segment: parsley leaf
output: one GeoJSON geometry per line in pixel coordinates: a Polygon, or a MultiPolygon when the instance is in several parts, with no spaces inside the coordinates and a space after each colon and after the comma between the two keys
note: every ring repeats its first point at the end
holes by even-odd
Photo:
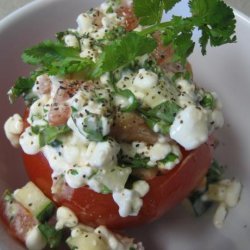
{"type": "Polygon", "coordinates": [[[153,38],[145,37],[147,36],[142,36],[134,32],[130,32],[120,39],[113,42],[105,47],[104,48],[97,62],[96,67],[92,75],[94,79],[107,72],[113,71],[119,68],[128,64],[136,58],[145,54],[151,53],[157,46],[156,42],[153,38]]]}
{"type": "Polygon", "coordinates": [[[13,103],[19,96],[24,95],[30,92],[30,91],[34,85],[35,82],[33,78],[31,78],[19,77],[15,83],[15,84],[10,90],[8,93],[11,103],[13,103]]]}
{"type": "Polygon", "coordinates": [[[181,1],[182,0],[163,0],[163,5],[166,12],[172,9],[177,3],[181,1]]]}
{"type": "MultiPolygon", "coordinates": [[[[179,61],[184,65],[188,56],[192,53],[194,46],[194,41],[191,39],[195,28],[198,28],[201,32],[201,36],[199,40],[202,54],[205,55],[208,42],[212,46],[219,46],[228,43],[236,42],[235,30],[236,22],[232,8],[228,6],[221,0],[190,0],[189,5],[192,16],[184,18],[180,16],[173,16],[170,21],[162,23],[157,23],[148,27],[139,33],[139,34],[143,36],[161,31],[164,44],[167,45],[172,44],[175,51],[174,61],[179,61]]],[[[179,1],[174,1],[169,6],[170,8],[179,1]]],[[[159,8],[163,8],[160,5],[159,8]]]]}
{"type": "Polygon", "coordinates": [[[90,59],[86,58],[81,58],[79,54],[80,54],[79,48],[67,47],[62,43],[57,41],[47,40],[31,48],[25,50],[23,54],[22,53],[22,58],[24,62],[32,65],[42,66],[48,74],[53,75],[63,75],[83,71],[87,74],[89,70],[94,64],[90,59]]]}
{"type": "Polygon", "coordinates": [[[212,46],[218,46],[227,43],[231,43],[236,41],[235,30],[236,25],[236,21],[232,9],[223,2],[225,1],[217,0],[190,0],[189,5],[193,16],[194,24],[201,30],[202,34],[200,39],[200,43],[203,55],[206,54],[206,47],[209,40],[212,46]]]}
{"type": "Polygon", "coordinates": [[[134,0],[133,3],[134,12],[139,19],[140,24],[143,25],[151,25],[160,23],[162,16],[164,10],[167,11],[171,10],[175,5],[177,3],[181,1],[182,0],[146,0],[148,1],[142,0],[134,0]]]}
{"type": "Polygon", "coordinates": [[[163,12],[163,7],[162,0],[146,0],[148,1],[142,0],[135,0],[133,1],[134,11],[136,15],[139,19],[141,25],[151,25],[156,23],[160,23],[163,12]]]}

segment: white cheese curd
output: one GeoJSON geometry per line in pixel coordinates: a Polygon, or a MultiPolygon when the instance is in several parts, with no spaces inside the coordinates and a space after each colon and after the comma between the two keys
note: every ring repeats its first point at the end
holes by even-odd
{"type": "Polygon", "coordinates": [[[207,141],[208,137],[208,131],[207,116],[205,112],[200,108],[195,107],[194,105],[190,105],[183,110],[179,111],[175,118],[173,123],[170,128],[170,137],[177,142],[187,150],[191,150],[196,148],[203,143],[207,141]]]}
{"type": "Polygon", "coordinates": [[[195,104],[197,98],[195,94],[195,85],[184,79],[179,79],[176,81],[176,85],[180,92],[179,97],[178,95],[177,101],[178,105],[183,108],[192,104],[195,104]]]}
{"type": "Polygon", "coordinates": [[[225,204],[221,203],[216,210],[215,214],[213,218],[213,222],[216,228],[221,229],[223,227],[226,217],[228,213],[228,212],[227,208],[225,204]]]}
{"type": "Polygon", "coordinates": [[[84,150],[85,148],[79,146],[81,145],[74,145],[67,143],[68,144],[64,144],[63,148],[61,150],[63,157],[68,164],[73,165],[77,164],[79,161],[80,156],[81,158],[81,152],[82,148],[84,150]]]}
{"type": "Polygon", "coordinates": [[[27,127],[23,133],[22,133],[20,137],[19,142],[23,150],[26,154],[33,155],[37,154],[40,151],[39,136],[33,133],[31,127],[27,127]]]}
{"type": "Polygon", "coordinates": [[[105,86],[109,84],[110,78],[110,74],[108,73],[103,74],[100,78],[100,83],[105,86]]]}
{"type": "Polygon", "coordinates": [[[104,142],[96,142],[98,143],[92,142],[90,143],[87,151],[86,154],[87,161],[92,167],[101,168],[108,166],[108,167],[113,165],[113,162],[116,162],[116,156],[119,151],[119,144],[113,141],[106,141],[104,142]]]}
{"type": "Polygon", "coordinates": [[[107,14],[103,17],[101,21],[104,28],[109,29],[111,29],[118,25],[119,22],[120,24],[121,20],[119,19],[118,18],[116,13],[110,13],[108,14],[107,14]]]}
{"type": "Polygon", "coordinates": [[[101,117],[102,129],[102,135],[105,136],[109,134],[110,132],[110,125],[111,125],[108,118],[103,116],[101,117]]]}
{"type": "Polygon", "coordinates": [[[175,89],[175,87],[166,79],[158,79],[158,76],[154,73],[150,71],[145,71],[151,75],[147,77],[145,82],[151,82],[152,86],[153,87],[146,87],[147,84],[143,85],[143,80],[145,80],[145,79],[140,79],[139,75],[141,74],[139,73],[132,73],[128,71],[124,71],[126,72],[123,72],[122,77],[117,83],[117,87],[123,89],[128,89],[133,92],[137,99],[141,101],[143,106],[153,108],[158,105],[166,101],[176,97],[178,93],[175,89]],[[135,83],[135,79],[137,79],[136,84],[135,83]]]}
{"type": "Polygon", "coordinates": [[[103,114],[103,110],[102,105],[101,103],[93,102],[94,101],[90,101],[89,100],[88,105],[85,106],[79,111],[87,113],[86,112],[85,110],[88,110],[86,111],[94,114],[101,115],[103,114]]]}
{"type": "Polygon", "coordinates": [[[81,34],[82,34],[86,33],[91,32],[91,31],[93,27],[93,18],[90,16],[86,14],[80,14],[77,18],[78,29],[76,30],[81,34]]]}
{"type": "Polygon", "coordinates": [[[120,95],[115,95],[114,100],[115,105],[121,108],[125,108],[129,106],[129,104],[130,106],[132,102],[130,101],[133,101],[120,95]]]}
{"type": "Polygon", "coordinates": [[[66,171],[64,177],[66,182],[70,187],[75,189],[83,186],[87,184],[88,180],[87,180],[91,175],[93,173],[93,169],[90,167],[86,166],[84,167],[74,167],[66,171]]]}
{"type": "Polygon", "coordinates": [[[19,114],[15,114],[12,116],[5,122],[4,127],[5,134],[8,139],[12,145],[12,146],[17,147],[19,146],[19,138],[21,133],[22,133],[24,126],[23,120],[21,116],[19,114]]]}
{"type": "Polygon", "coordinates": [[[83,52],[80,53],[80,57],[84,58],[88,58],[94,61],[95,63],[96,59],[96,55],[97,56],[96,52],[92,49],[87,48],[81,51],[83,52]]]}
{"type": "Polygon", "coordinates": [[[72,228],[71,229],[71,237],[77,237],[81,235],[86,232],[94,232],[94,229],[93,228],[83,224],[79,223],[80,224],[76,224],[78,225],[72,228]]]}
{"type": "MultiPolygon", "coordinates": [[[[72,118],[73,117],[70,117],[67,122],[68,127],[73,131],[73,136],[83,143],[88,144],[89,142],[88,138],[87,140],[87,135],[83,132],[79,130],[79,129],[76,125],[76,124],[72,118]]],[[[81,119],[78,119],[80,124],[81,124],[81,119]]]]}
{"type": "Polygon", "coordinates": [[[79,43],[77,38],[75,38],[77,37],[71,34],[67,34],[69,35],[64,36],[64,39],[66,46],[71,47],[77,47],[75,48],[79,47],[79,43]]]}
{"type": "Polygon", "coordinates": [[[42,235],[39,229],[38,230],[38,226],[35,226],[29,231],[28,232],[25,239],[25,244],[27,248],[27,249],[32,250],[41,250],[45,248],[47,244],[47,242],[45,238],[42,235]]]}
{"type": "Polygon", "coordinates": [[[212,111],[209,115],[209,119],[210,131],[213,131],[215,129],[222,128],[224,124],[224,117],[222,111],[218,109],[216,109],[212,111]]]}
{"type": "Polygon", "coordinates": [[[48,160],[49,164],[53,171],[54,176],[58,176],[62,174],[69,169],[70,169],[70,164],[67,163],[63,157],[59,155],[59,153],[56,148],[55,148],[51,146],[47,145],[42,148],[42,151],[47,160],[48,160]]]}
{"type": "Polygon", "coordinates": [[[48,105],[48,108],[53,100],[47,95],[43,95],[42,97],[33,103],[30,107],[29,111],[29,115],[27,119],[28,123],[33,126],[44,126],[48,123],[47,122],[45,119],[47,115],[43,106],[48,105]]]}
{"type": "Polygon", "coordinates": [[[104,226],[100,226],[96,228],[94,232],[99,235],[103,236],[106,241],[107,241],[109,248],[109,250],[126,250],[130,249],[131,245],[132,244],[122,244],[124,243],[120,240],[110,231],[104,226]]]}
{"type": "Polygon", "coordinates": [[[151,163],[152,162],[154,162],[165,159],[167,155],[171,152],[171,146],[167,143],[159,143],[159,142],[155,144],[150,148],[149,155],[151,163]]]}
{"type": "Polygon", "coordinates": [[[119,215],[122,217],[133,216],[137,216],[143,204],[143,202],[139,193],[136,191],[134,190],[124,189],[121,191],[117,192],[113,192],[113,198],[119,207],[119,215]]]}
{"type": "Polygon", "coordinates": [[[55,225],[56,230],[60,230],[64,228],[71,228],[75,227],[78,223],[78,218],[76,216],[69,208],[62,206],[57,209],[56,216],[57,221],[56,226],[55,225]]]}
{"type": "Polygon", "coordinates": [[[149,184],[146,181],[140,180],[133,183],[133,190],[137,192],[140,196],[140,197],[144,197],[148,192],[150,188],[149,184]]]}
{"type": "Polygon", "coordinates": [[[222,228],[229,209],[234,207],[238,204],[240,197],[242,186],[240,182],[236,180],[233,180],[225,179],[216,183],[210,184],[208,187],[208,191],[202,196],[202,200],[205,201],[214,201],[219,203],[219,205],[216,211],[213,219],[214,225],[218,228],[222,228]]]}
{"type": "Polygon", "coordinates": [[[176,165],[180,163],[182,158],[182,154],[179,147],[176,145],[172,145],[171,148],[172,153],[178,157],[173,161],[166,162],[165,164],[161,165],[160,164],[160,168],[166,169],[168,170],[172,170],[176,165]]]}
{"type": "Polygon", "coordinates": [[[154,73],[150,71],[148,71],[144,69],[140,69],[138,74],[136,76],[133,82],[134,85],[139,88],[144,89],[149,89],[156,85],[158,81],[158,76],[154,73]]]}

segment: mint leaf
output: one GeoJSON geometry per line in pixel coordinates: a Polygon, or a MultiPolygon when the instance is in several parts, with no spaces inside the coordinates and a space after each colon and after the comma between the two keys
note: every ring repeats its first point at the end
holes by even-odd
{"type": "Polygon", "coordinates": [[[152,38],[142,36],[134,32],[128,33],[122,38],[113,42],[105,47],[97,62],[96,67],[92,75],[94,79],[107,72],[113,71],[132,62],[136,57],[141,56],[145,54],[151,53],[157,46],[156,41],[152,38]]]}

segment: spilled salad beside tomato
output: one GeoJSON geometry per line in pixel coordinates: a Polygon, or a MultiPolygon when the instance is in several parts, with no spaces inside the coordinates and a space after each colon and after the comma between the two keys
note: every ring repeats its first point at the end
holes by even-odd
{"type": "Polygon", "coordinates": [[[14,192],[7,191],[4,195],[1,208],[3,220],[15,237],[25,244],[28,249],[42,249],[46,246],[57,247],[64,241],[62,230],[71,230],[71,236],[66,241],[70,249],[143,249],[142,245],[120,235],[111,233],[106,227],[116,230],[144,224],[157,219],[185,199],[196,215],[200,215],[208,209],[214,201],[219,203],[214,219],[215,225],[221,228],[229,208],[235,206],[239,199],[241,184],[235,180],[222,180],[222,167],[212,158],[215,145],[214,131],[222,127],[224,122],[221,103],[216,93],[202,88],[194,82],[192,68],[187,59],[194,49],[193,32],[196,27],[201,31],[200,43],[202,55],[206,55],[207,44],[215,46],[236,42],[235,29],[236,22],[232,9],[220,0],[190,0],[189,4],[191,16],[187,17],[174,16],[169,21],[161,22],[163,13],[170,11],[179,1],[154,0],[146,2],[142,0],[126,1],[108,0],[97,7],[77,16],[77,28],[57,33],[56,40],[47,40],[24,51],[22,55],[23,61],[36,67],[29,77],[20,77],[8,93],[11,102],[22,96],[27,106],[23,116],[15,114],[6,121],[4,129],[7,137],[15,148],[21,146],[24,165],[31,182],[14,192]],[[57,222],[53,222],[55,206],[57,222]]]}

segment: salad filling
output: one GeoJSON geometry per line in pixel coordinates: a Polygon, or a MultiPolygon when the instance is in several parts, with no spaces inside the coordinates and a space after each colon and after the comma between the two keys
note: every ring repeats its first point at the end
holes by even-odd
{"type": "MultiPolygon", "coordinates": [[[[111,194],[119,207],[119,213],[122,217],[138,215],[143,203],[142,199],[147,193],[150,187],[147,180],[138,175],[138,170],[142,171],[153,170],[151,178],[174,168],[182,161],[182,150],[193,150],[206,142],[215,129],[222,127],[224,122],[220,102],[215,94],[197,86],[191,78],[183,78],[184,74],[192,75],[191,71],[186,65],[177,71],[166,70],[166,65],[159,64],[159,53],[157,49],[153,53],[141,52],[130,62],[108,71],[94,72],[98,77],[92,78],[85,72],[67,70],[66,74],[57,71],[57,64],[53,65],[51,72],[46,72],[46,67],[37,71],[26,83],[30,88],[23,93],[29,106],[27,121],[16,114],[7,120],[5,127],[5,132],[8,138],[14,146],[20,145],[26,154],[34,155],[40,152],[46,157],[53,172],[52,177],[53,181],[52,192],[57,193],[60,183],[64,182],[74,189],[86,186],[98,193],[111,194]]],[[[78,16],[76,29],[70,29],[58,34],[58,41],[53,44],[49,40],[40,46],[47,49],[56,46],[57,50],[67,49],[63,53],[69,53],[69,58],[74,52],[79,59],[86,64],[98,63],[101,55],[108,50],[111,41],[126,36],[127,41],[139,39],[135,32],[143,32],[148,27],[136,24],[133,28],[127,26],[128,18],[124,12],[132,7],[128,5],[122,6],[116,1],[107,1],[100,6],[78,16]]],[[[9,92],[10,100],[15,98],[17,89],[15,85],[9,92]]],[[[35,60],[30,54],[32,49],[23,56],[29,61],[35,60]]],[[[74,59],[71,63],[72,68],[76,67],[74,59]]],[[[39,50],[39,46],[32,48],[34,52],[39,50]]],[[[178,63],[172,63],[176,68],[178,63]]]]}

